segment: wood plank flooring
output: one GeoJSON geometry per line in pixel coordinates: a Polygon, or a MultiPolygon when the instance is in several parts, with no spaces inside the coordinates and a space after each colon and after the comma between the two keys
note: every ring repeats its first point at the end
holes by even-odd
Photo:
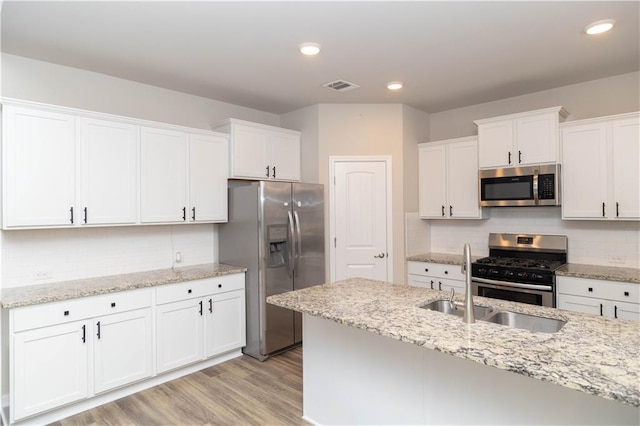
{"type": "Polygon", "coordinates": [[[56,422],[54,426],[83,425],[197,425],[266,424],[307,425],[302,419],[302,346],[261,363],[246,355],[115,401],[56,422]]]}

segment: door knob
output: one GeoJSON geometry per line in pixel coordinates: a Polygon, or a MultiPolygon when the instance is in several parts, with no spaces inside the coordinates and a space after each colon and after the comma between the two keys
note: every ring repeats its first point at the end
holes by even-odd
{"type": "Polygon", "coordinates": [[[383,258],[385,257],[385,253],[383,252],[379,253],[378,255],[374,255],[374,258],[383,258]]]}

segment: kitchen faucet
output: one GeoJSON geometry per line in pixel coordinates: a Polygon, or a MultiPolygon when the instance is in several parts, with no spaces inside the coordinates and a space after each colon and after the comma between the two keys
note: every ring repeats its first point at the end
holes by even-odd
{"type": "MultiPolygon", "coordinates": [[[[463,250],[463,258],[462,271],[465,275],[465,288],[464,303],[462,309],[464,310],[463,321],[467,324],[475,323],[475,318],[473,308],[473,302],[471,280],[471,254],[470,245],[466,243],[463,250]]],[[[451,289],[450,303],[455,309],[459,309],[459,303],[454,301],[455,289],[451,289]]]]}

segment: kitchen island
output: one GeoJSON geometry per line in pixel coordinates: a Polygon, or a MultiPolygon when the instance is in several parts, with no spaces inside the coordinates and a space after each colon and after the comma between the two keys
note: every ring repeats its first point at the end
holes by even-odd
{"type": "Polygon", "coordinates": [[[420,308],[433,300],[446,298],[449,294],[439,291],[361,279],[351,279],[269,297],[268,302],[304,313],[304,361],[303,375],[305,420],[319,424],[362,424],[366,423],[425,424],[638,424],[640,420],[640,323],[478,297],[473,298],[476,305],[563,320],[567,323],[556,333],[536,333],[482,321],[466,326],[459,317],[420,308]]]}

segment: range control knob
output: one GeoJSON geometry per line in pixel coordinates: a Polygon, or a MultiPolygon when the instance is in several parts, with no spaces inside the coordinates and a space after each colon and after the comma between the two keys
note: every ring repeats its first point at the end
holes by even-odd
{"type": "Polygon", "coordinates": [[[529,278],[529,274],[526,272],[518,272],[517,275],[517,277],[521,279],[525,279],[529,278]]]}
{"type": "Polygon", "coordinates": [[[499,271],[496,269],[490,269],[489,271],[489,275],[495,276],[499,275],[499,271]]]}
{"type": "Polygon", "coordinates": [[[485,275],[487,271],[486,268],[478,268],[478,273],[482,275],[485,275]]]}

